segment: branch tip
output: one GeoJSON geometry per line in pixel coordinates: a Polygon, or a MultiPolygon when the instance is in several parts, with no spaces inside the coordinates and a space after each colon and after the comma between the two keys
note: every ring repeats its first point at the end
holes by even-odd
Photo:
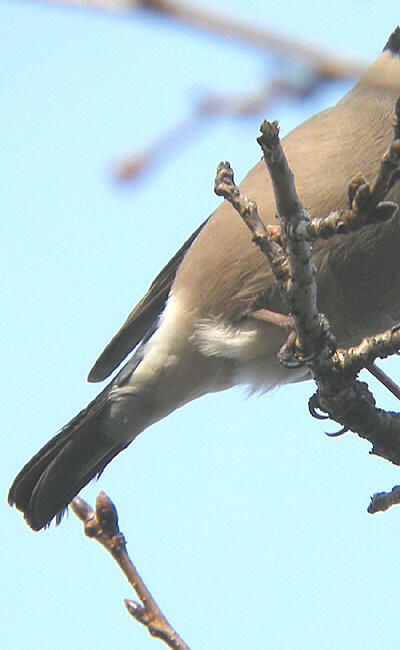
{"type": "Polygon", "coordinates": [[[130,615],[146,627],[150,635],[160,639],[174,650],[190,650],[168,622],[140,576],[135,566],[127,553],[125,539],[118,527],[118,516],[116,507],[104,492],[100,492],[96,500],[96,513],[78,496],[71,505],[74,513],[84,522],[84,531],[87,536],[94,538],[110,553],[135,591],[142,604],[126,598],[124,603],[130,615]]]}
{"type": "Polygon", "coordinates": [[[263,152],[264,156],[269,156],[274,148],[280,143],[279,132],[280,132],[279,123],[277,120],[270,122],[264,120],[260,126],[261,135],[257,137],[257,141],[261,148],[263,152]]]}
{"type": "Polygon", "coordinates": [[[389,493],[386,492],[376,493],[371,497],[371,501],[367,509],[368,514],[373,514],[387,510],[392,506],[400,503],[400,486],[396,485],[389,493]]]}
{"type": "Polygon", "coordinates": [[[109,538],[119,533],[117,511],[111,499],[102,491],[100,491],[96,500],[96,516],[100,527],[109,538]]]}
{"type": "Polygon", "coordinates": [[[81,498],[77,496],[71,501],[70,506],[75,515],[83,522],[85,523],[95,516],[94,512],[90,505],[81,498]]]}

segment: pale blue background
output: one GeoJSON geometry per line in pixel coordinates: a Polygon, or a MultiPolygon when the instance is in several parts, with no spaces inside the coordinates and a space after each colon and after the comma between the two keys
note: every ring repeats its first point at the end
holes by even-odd
{"type": "MultiPolygon", "coordinates": [[[[23,463],[97,392],[98,387],[84,383],[88,369],[162,265],[218,202],[212,191],[215,164],[229,158],[239,177],[261,156],[254,141],[261,117],[279,118],[284,133],[310,114],[335,101],[346,89],[339,83],[300,105],[281,105],[244,122],[219,120],[134,189],[113,183],[110,164],[122,153],[147,144],[166,128],[181,119],[204,88],[236,92],[255,87],[265,67],[262,57],[245,49],[140,15],[129,19],[88,11],[72,10],[38,2],[2,0],[0,11],[1,103],[1,255],[3,270],[1,334],[2,385],[1,560],[1,647],[9,649],[117,648],[121,650],[163,647],[125,613],[121,598],[134,596],[105,551],[82,535],[80,523],[72,515],[59,527],[34,535],[6,504],[7,487],[23,463]]],[[[289,650],[334,649],[393,650],[399,648],[400,546],[400,509],[370,517],[366,512],[370,494],[400,482],[400,469],[368,454],[369,445],[352,434],[331,440],[322,432],[337,425],[311,420],[306,409],[313,385],[303,384],[249,400],[241,389],[201,399],[154,426],[111,464],[99,481],[82,492],[91,503],[101,487],[115,500],[133,559],[169,619],[193,649],[240,648],[289,650]]],[[[279,29],[331,50],[373,60],[400,19],[398,1],[337,0],[333,3],[292,0],[284,2],[217,0],[212,5],[279,29]]],[[[397,408],[395,401],[378,389],[379,403],[397,408]]],[[[400,365],[393,359],[388,365],[395,376],[400,365]]]]}

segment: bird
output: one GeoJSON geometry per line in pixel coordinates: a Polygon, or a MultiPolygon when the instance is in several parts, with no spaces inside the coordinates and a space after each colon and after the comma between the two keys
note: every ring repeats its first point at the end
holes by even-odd
{"type": "MultiPolygon", "coordinates": [[[[89,481],[102,473],[107,464],[144,430],[183,405],[210,392],[222,391],[239,384],[247,385],[254,391],[264,392],[279,385],[308,379],[307,368],[287,369],[278,363],[277,354],[285,339],[285,332],[277,325],[254,318],[254,313],[261,309],[287,313],[268,262],[252,241],[250,232],[228,202],[224,201],[197,229],[156,277],[145,295],[101,354],[88,375],[89,382],[100,382],[110,376],[128,356],[126,363],[92,402],[69,422],[32,457],[16,476],[8,495],[9,504],[21,511],[28,525],[36,531],[48,526],[54,518],[57,525],[69,503],[89,481]]],[[[320,217],[347,206],[346,190],[350,179],[360,172],[370,180],[375,177],[382,156],[392,138],[395,103],[400,92],[400,26],[390,36],[380,56],[346,95],[335,105],[315,115],[291,131],[283,140],[283,147],[294,175],[299,196],[312,217],[320,217]]],[[[370,226],[345,237],[335,236],[325,242],[316,242],[313,247],[318,294],[318,308],[328,319],[339,346],[356,345],[362,338],[393,326],[400,321],[400,217],[396,214],[390,221],[370,226]]],[[[257,204],[259,214],[265,225],[275,224],[273,189],[262,159],[250,171],[239,186],[241,191],[257,204]]],[[[400,206],[400,188],[395,186],[387,198],[400,206]]]]}

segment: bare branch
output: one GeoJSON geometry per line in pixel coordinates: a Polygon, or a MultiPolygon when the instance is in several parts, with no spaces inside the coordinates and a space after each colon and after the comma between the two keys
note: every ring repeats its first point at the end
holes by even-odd
{"type": "Polygon", "coordinates": [[[288,270],[288,264],[281,245],[277,242],[274,236],[274,230],[270,230],[264,226],[264,224],[258,214],[256,203],[250,200],[240,192],[234,181],[234,176],[233,171],[228,162],[221,162],[218,166],[214,186],[215,193],[229,201],[240,215],[252,233],[254,242],[266,256],[274,272],[276,280],[283,295],[286,295],[286,285],[289,279],[288,270]]]}
{"type": "Polygon", "coordinates": [[[400,326],[396,326],[378,334],[364,338],[358,345],[351,347],[346,350],[337,350],[333,360],[342,370],[355,376],[364,368],[368,368],[374,363],[377,358],[385,358],[397,353],[400,349],[400,326]]]}
{"type": "MultiPolygon", "coordinates": [[[[311,220],[298,198],[293,177],[280,144],[278,123],[264,122],[261,127],[262,134],[258,139],[263,151],[273,187],[280,226],[279,265],[272,251],[271,236],[262,232],[256,205],[243,196],[233,182],[233,172],[227,162],[219,166],[216,181],[217,193],[223,195],[233,205],[250,229],[257,244],[260,237],[266,242],[265,253],[274,271],[278,269],[277,282],[290,313],[294,328],[279,354],[279,360],[289,367],[304,365],[308,367],[319,389],[310,401],[310,412],[317,417],[325,417],[318,414],[318,408],[344,427],[337,434],[350,430],[373,443],[372,452],[400,466],[400,414],[379,410],[367,384],[356,379],[361,368],[367,368],[395,393],[399,388],[374,366],[375,358],[383,358],[400,350],[400,326],[365,339],[357,346],[344,350],[337,350],[326,319],[318,313],[315,274],[311,256],[311,241],[316,238],[325,238],[338,233],[343,234],[392,217],[398,205],[382,202],[387,193],[400,176],[400,157],[399,126],[400,102],[397,102],[393,141],[384,155],[374,184],[371,188],[360,174],[350,182],[348,195],[350,207],[345,220],[341,222],[339,213],[334,213],[325,219],[311,220]],[[229,176],[229,190],[222,172],[229,176]],[[286,275],[282,282],[282,268],[286,275]]],[[[288,327],[289,321],[278,317],[278,324],[288,327]]],[[[271,312],[267,312],[263,317],[271,323],[271,312]]]]}
{"type": "Polygon", "coordinates": [[[298,198],[293,175],[289,167],[281,146],[279,136],[279,127],[277,122],[271,123],[264,121],[260,128],[262,134],[257,140],[262,149],[273,187],[278,218],[288,259],[289,273],[285,299],[295,323],[298,339],[298,353],[304,357],[314,356],[320,353],[325,347],[325,354],[330,355],[332,344],[328,342],[329,333],[318,311],[317,302],[317,293],[315,279],[315,269],[312,262],[311,247],[310,241],[305,238],[298,238],[295,233],[302,225],[310,223],[310,217],[298,198]]]}
{"type": "Polygon", "coordinates": [[[371,499],[371,502],[368,508],[368,512],[372,514],[389,509],[392,506],[400,503],[400,486],[394,486],[390,493],[383,492],[374,494],[371,499]]]}
{"type": "Polygon", "coordinates": [[[106,494],[101,491],[96,500],[96,512],[80,497],[75,497],[70,505],[74,513],[84,524],[84,531],[87,536],[96,540],[110,553],[121,569],[143,605],[140,605],[134,601],[128,600],[124,601],[128,611],[134,618],[146,627],[151,635],[162,640],[173,650],[190,650],[168,622],[138,573],[127,552],[125,539],[118,526],[118,516],[115,506],[106,494]]]}

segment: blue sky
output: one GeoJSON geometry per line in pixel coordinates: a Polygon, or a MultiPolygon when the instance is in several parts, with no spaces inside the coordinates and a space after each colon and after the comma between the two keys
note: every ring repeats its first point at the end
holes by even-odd
{"type": "MultiPolygon", "coordinates": [[[[71,648],[154,648],[163,646],[126,615],[121,599],[134,596],[105,551],[83,536],[80,524],[72,514],[60,526],[35,535],[6,504],[7,487],[23,463],[98,392],[84,380],[92,364],[161,267],[218,202],[212,190],[215,167],[220,160],[230,159],[238,178],[261,156],[254,141],[262,117],[280,120],[283,133],[344,94],[345,84],[337,84],[300,105],[283,104],[241,123],[219,119],[134,188],[114,182],[110,168],[119,155],[144,146],[182,118],[205,89],[236,93],[255,86],[272,62],[249,50],[142,15],[130,19],[88,11],[71,10],[39,2],[2,0],[0,8],[1,103],[1,242],[4,268],[1,329],[2,393],[1,425],[3,453],[0,518],[3,535],[0,633],[4,648],[40,650],[71,648]]],[[[200,399],[149,429],[109,466],[99,481],[81,492],[91,504],[100,488],[106,491],[117,505],[131,555],[169,620],[192,648],[308,650],[399,648],[397,606],[400,594],[398,561],[399,509],[371,517],[366,512],[370,494],[400,483],[400,469],[368,454],[369,445],[352,434],[329,440],[322,431],[337,426],[311,420],[306,409],[313,385],[306,383],[250,400],[241,389],[200,399]]],[[[230,0],[229,6],[220,0],[212,5],[334,51],[372,62],[400,18],[397,1],[337,0],[331,10],[326,3],[288,0],[284,3],[230,0]]],[[[384,407],[398,407],[379,387],[375,393],[384,407]]],[[[395,375],[400,363],[391,359],[385,366],[395,375]]]]}

